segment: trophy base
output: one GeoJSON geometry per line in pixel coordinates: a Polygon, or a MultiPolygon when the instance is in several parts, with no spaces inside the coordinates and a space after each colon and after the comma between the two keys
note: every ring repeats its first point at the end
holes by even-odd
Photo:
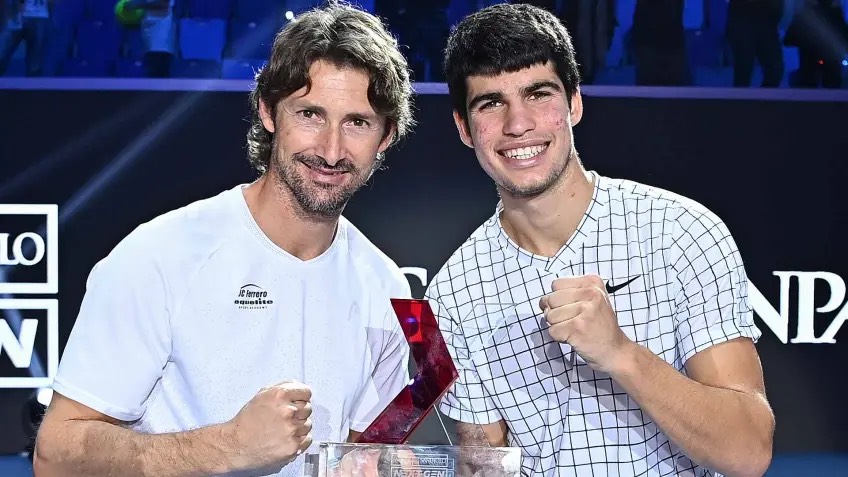
{"type": "Polygon", "coordinates": [[[437,445],[430,446],[340,443],[320,443],[318,455],[309,456],[305,469],[305,477],[470,477],[474,476],[497,477],[520,477],[521,461],[521,453],[519,448],[505,447],[476,447],[437,445]]]}

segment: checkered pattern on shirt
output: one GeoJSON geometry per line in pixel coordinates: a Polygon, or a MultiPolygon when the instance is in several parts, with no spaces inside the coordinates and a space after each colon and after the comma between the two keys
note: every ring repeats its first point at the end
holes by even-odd
{"type": "Polygon", "coordinates": [[[541,257],[521,249],[505,235],[498,218],[499,211],[479,228],[448,260],[426,291],[461,376],[439,406],[450,418],[469,423],[484,424],[504,420],[509,428],[509,444],[523,448],[522,474],[539,476],[714,476],[714,472],[698,467],[675,446],[607,374],[594,371],[567,345],[552,341],[537,302],[550,291],[553,279],[593,273],[615,284],[639,277],[610,297],[623,332],[682,372],[685,360],[709,346],[741,336],[757,340],[761,332],[754,326],[747,298],[747,278],[732,235],[718,217],[699,204],[678,195],[630,181],[615,180],[596,175],[592,202],[576,232],[553,258],[541,257]]]}

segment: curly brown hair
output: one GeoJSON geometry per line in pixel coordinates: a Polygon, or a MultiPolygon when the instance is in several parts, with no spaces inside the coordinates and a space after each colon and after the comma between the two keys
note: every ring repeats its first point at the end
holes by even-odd
{"type": "Polygon", "coordinates": [[[371,14],[339,1],[334,1],[325,6],[305,12],[287,25],[276,35],[269,61],[256,76],[256,84],[250,95],[251,113],[251,125],[247,135],[248,154],[250,162],[257,171],[264,174],[269,168],[273,136],[263,125],[259,113],[259,101],[264,101],[274,115],[278,102],[303,87],[310,88],[309,68],[315,61],[326,60],[340,67],[352,67],[367,72],[370,78],[368,92],[369,102],[377,113],[387,118],[386,135],[394,129],[393,144],[404,137],[415,123],[412,117],[412,90],[408,65],[398,46],[397,40],[390,34],[381,20],[371,14]]]}

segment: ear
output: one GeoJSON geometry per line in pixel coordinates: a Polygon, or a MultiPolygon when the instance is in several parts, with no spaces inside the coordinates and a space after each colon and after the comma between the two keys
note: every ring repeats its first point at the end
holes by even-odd
{"type": "Polygon", "coordinates": [[[582,96],[578,87],[577,92],[572,96],[571,100],[570,117],[572,126],[577,125],[581,121],[583,114],[583,109],[582,96]]]}
{"type": "Polygon", "coordinates": [[[397,130],[396,123],[395,125],[394,121],[386,120],[386,123],[389,127],[389,129],[384,136],[379,145],[378,149],[378,153],[383,153],[387,150],[396,134],[397,130]]]}
{"type": "Polygon", "coordinates": [[[263,99],[259,99],[259,112],[260,118],[265,129],[271,133],[275,133],[275,123],[274,118],[271,113],[270,109],[263,99]]]}
{"type": "Polygon", "coordinates": [[[458,111],[454,110],[453,113],[453,118],[455,122],[460,138],[465,145],[470,148],[474,149],[473,140],[470,133],[470,128],[466,120],[461,117],[458,111]]]}

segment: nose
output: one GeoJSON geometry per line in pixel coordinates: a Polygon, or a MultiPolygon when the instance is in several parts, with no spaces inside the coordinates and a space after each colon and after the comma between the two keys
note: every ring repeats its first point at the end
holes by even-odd
{"type": "Polygon", "coordinates": [[[503,129],[503,134],[510,136],[519,137],[532,130],[535,129],[535,122],[531,111],[524,104],[514,104],[509,106],[506,112],[506,116],[503,129]]]}
{"type": "Polygon", "coordinates": [[[329,127],[324,130],[321,140],[320,155],[326,161],[328,165],[333,166],[343,159],[344,159],[343,134],[339,128],[333,127],[329,127]]]}

